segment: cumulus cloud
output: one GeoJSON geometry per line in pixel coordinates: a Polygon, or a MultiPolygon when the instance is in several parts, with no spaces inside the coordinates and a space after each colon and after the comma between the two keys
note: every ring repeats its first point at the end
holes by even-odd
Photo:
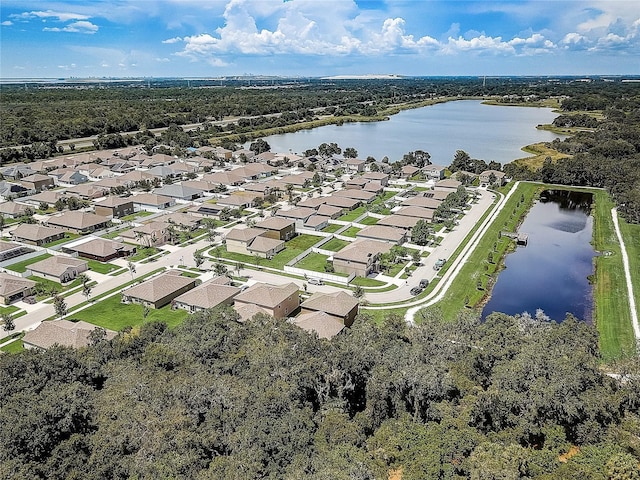
{"type": "Polygon", "coordinates": [[[73,22],[63,27],[47,27],[43,28],[43,31],[58,32],[69,32],[90,34],[94,34],[99,30],[98,26],[88,21],[76,21],[78,22],[73,22]]]}

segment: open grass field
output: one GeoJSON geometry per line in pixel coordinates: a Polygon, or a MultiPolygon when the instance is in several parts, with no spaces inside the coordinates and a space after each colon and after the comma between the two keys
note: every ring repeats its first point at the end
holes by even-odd
{"type": "Polygon", "coordinates": [[[35,263],[50,257],[53,255],[48,254],[44,254],[36,257],[9,265],[5,268],[12,271],[20,273],[24,273],[27,269],[28,266],[35,263]]]}
{"type": "Polygon", "coordinates": [[[170,327],[174,327],[183,322],[185,318],[190,314],[184,310],[171,310],[170,305],[157,310],[151,308],[146,319],[143,316],[143,307],[138,304],[121,304],[121,295],[118,294],[101,301],[92,306],[74,313],[70,314],[68,318],[82,320],[115,331],[119,331],[128,326],[137,326],[150,321],[158,320],[166,322],[170,327]]]}
{"type": "Polygon", "coordinates": [[[318,272],[325,272],[324,266],[326,265],[328,257],[319,253],[312,252],[301,260],[295,264],[295,267],[313,271],[318,272]]]}
{"type": "MultiPolygon", "coordinates": [[[[594,299],[595,309],[594,320],[599,333],[600,351],[605,361],[635,354],[635,343],[630,314],[620,246],[616,236],[611,214],[614,204],[604,191],[597,191],[596,196],[596,206],[594,214],[594,226],[593,245],[596,250],[602,252],[611,252],[611,256],[601,256],[596,258],[594,299]]],[[[640,226],[627,224],[621,220],[620,225],[625,241],[637,292],[638,279],[640,278],[640,240],[637,235],[640,231],[640,226]]]]}
{"type": "Polygon", "coordinates": [[[554,162],[561,158],[567,157],[568,155],[559,152],[547,146],[543,143],[537,143],[525,147],[521,150],[532,155],[514,161],[514,164],[519,165],[526,165],[534,171],[540,169],[543,165],[544,161],[548,156],[554,162]]]}

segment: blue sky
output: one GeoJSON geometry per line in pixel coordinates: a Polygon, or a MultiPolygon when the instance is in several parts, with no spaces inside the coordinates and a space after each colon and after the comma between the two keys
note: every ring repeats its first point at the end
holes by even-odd
{"type": "Polygon", "coordinates": [[[311,76],[385,74],[414,75],[537,75],[640,74],[640,9],[637,0],[610,1],[568,0],[497,0],[493,1],[439,0],[3,0],[0,9],[0,77],[104,77],[141,76],[210,77],[245,74],[311,76]]]}

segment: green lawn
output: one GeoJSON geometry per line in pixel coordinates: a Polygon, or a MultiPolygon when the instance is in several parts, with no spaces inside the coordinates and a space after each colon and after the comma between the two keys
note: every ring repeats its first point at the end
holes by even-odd
{"type": "Polygon", "coordinates": [[[53,241],[43,245],[45,247],[50,247],[61,244],[66,243],[75,239],[79,238],[80,236],[81,235],[77,234],[67,232],[64,237],[64,238],[57,240],[53,241]]]}
{"type": "Polygon", "coordinates": [[[105,274],[109,274],[121,268],[119,266],[108,263],[101,262],[93,260],[88,260],[89,269],[98,273],[105,274]]]}
{"type": "Polygon", "coordinates": [[[334,238],[329,241],[321,246],[322,250],[327,250],[337,252],[339,251],[346,246],[349,245],[349,242],[336,238],[334,238]]]}
{"type": "Polygon", "coordinates": [[[294,265],[298,268],[319,272],[325,272],[324,268],[327,263],[328,256],[317,253],[312,252],[294,265]]]}
{"type": "Polygon", "coordinates": [[[13,305],[9,305],[7,306],[0,306],[0,315],[7,314],[12,314],[20,310],[19,309],[19,308],[13,305]]]}
{"type": "Polygon", "coordinates": [[[330,224],[321,231],[329,233],[334,233],[344,226],[343,225],[337,224],[330,224]]]}
{"type": "Polygon", "coordinates": [[[345,214],[338,218],[338,220],[343,221],[349,222],[353,221],[360,216],[366,212],[365,206],[361,206],[345,214]]]}
{"type": "Polygon", "coordinates": [[[61,294],[68,291],[80,286],[81,282],[77,279],[68,284],[64,285],[57,282],[37,276],[30,276],[29,279],[37,282],[38,285],[36,287],[42,286],[42,290],[46,293],[40,295],[36,295],[36,300],[40,301],[51,296],[51,292],[55,291],[61,294]]]}
{"type": "Polygon", "coordinates": [[[358,276],[353,279],[350,283],[352,285],[366,287],[376,287],[385,285],[385,282],[384,282],[371,278],[360,277],[358,276]]]}
{"type": "Polygon", "coordinates": [[[129,258],[133,262],[139,261],[152,256],[160,252],[160,249],[153,247],[142,247],[137,250],[136,254],[129,258]]]}
{"type": "MultiPolygon", "coordinates": [[[[224,258],[242,263],[250,267],[258,262],[258,266],[264,266],[282,270],[287,263],[300,254],[317,243],[320,239],[318,236],[302,234],[295,237],[286,243],[286,248],[277,254],[271,259],[261,258],[257,260],[254,256],[228,252],[225,248],[220,250],[220,255],[224,258]]],[[[217,256],[217,248],[210,250],[210,255],[217,256]]]]}
{"type": "Polygon", "coordinates": [[[4,268],[20,273],[24,273],[27,269],[28,266],[35,263],[50,257],[53,255],[48,254],[44,254],[39,256],[26,260],[12,264],[4,268]]]}
{"type": "Polygon", "coordinates": [[[13,333],[10,337],[3,339],[3,342],[8,340],[10,338],[15,338],[16,340],[0,348],[0,351],[7,353],[17,353],[24,350],[22,338],[24,337],[24,332],[13,333]]]}
{"type": "Polygon", "coordinates": [[[362,230],[361,229],[356,227],[350,227],[340,234],[349,237],[353,237],[355,238],[358,232],[362,230]]]}
{"type": "Polygon", "coordinates": [[[380,219],[379,219],[375,217],[368,216],[366,217],[358,222],[358,223],[366,225],[373,225],[377,224],[380,219]]]}
{"type": "Polygon", "coordinates": [[[182,309],[174,310],[168,305],[160,309],[150,309],[146,319],[143,318],[143,307],[138,304],[125,304],[121,303],[121,295],[117,294],[109,298],[101,301],[83,310],[70,314],[69,319],[83,320],[90,323],[115,331],[119,331],[128,326],[137,326],[149,321],[158,320],[166,322],[171,328],[183,322],[188,315],[188,312],[182,309]]]}
{"type": "Polygon", "coordinates": [[[148,216],[153,215],[153,212],[146,211],[142,210],[143,211],[136,212],[134,213],[120,218],[123,222],[130,221],[131,221],[137,218],[143,218],[148,216]]]}
{"type": "MultiPolygon", "coordinates": [[[[606,192],[598,191],[595,193],[596,207],[594,214],[594,226],[593,241],[595,250],[612,252],[612,256],[600,256],[595,259],[594,320],[599,333],[600,351],[605,361],[630,355],[635,354],[635,341],[632,327],[620,246],[617,239],[611,216],[611,209],[614,205],[606,192]]],[[[620,219],[620,226],[623,233],[634,276],[636,293],[640,276],[638,268],[640,252],[638,236],[640,232],[640,227],[636,225],[628,225],[620,219]]]]}

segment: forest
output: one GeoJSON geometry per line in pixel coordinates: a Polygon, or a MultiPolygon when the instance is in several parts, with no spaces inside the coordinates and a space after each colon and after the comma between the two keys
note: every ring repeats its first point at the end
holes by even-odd
{"type": "Polygon", "coordinates": [[[444,323],[436,311],[427,311],[416,327],[407,326],[401,318],[390,314],[381,325],[362,315],[350,330],[330,341],[322,340],[285,321],[259,315],[244,324],[236,321],[238,315],[227,307],[193,315],[174,330],[154,321],[121,333],[112,341],[99,340],[86,349],[53,348],[45,352],[28,351],[0,357],[0,475],[4,478],[60,478],[329,479],[454,479],[470,478],[593,479],[637,479],[640,454],[640,383],[636,363],[616,366],[624,381],[604,375],[600,368],[595,328],[570,316],[558,325],[539,317],[492,314],[483,322],[463,311],[454,323],[444,323]]]}

